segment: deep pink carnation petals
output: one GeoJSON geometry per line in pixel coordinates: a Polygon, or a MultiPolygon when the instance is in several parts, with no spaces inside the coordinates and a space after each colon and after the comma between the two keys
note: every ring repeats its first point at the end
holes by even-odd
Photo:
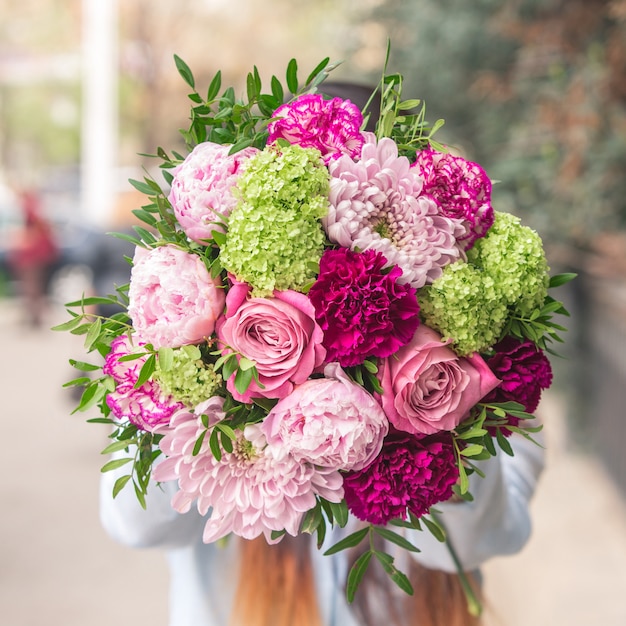
{"type": "Polygon", "coordinates": [[[491,202],[492,183],[482,167],[461,157],[428,149],[417,153],[415,162],[411,165],[418,170],[424,181],[423,192],[433,198],[445,216],[456,220],[464,226],[465,233],[456,239],[463,249],[469,250],[477,239],[485,235],[494,222],[494,212],[491,202]]]}
{"type": "Polygon", "coordinates": [[[453,496],[452,488],[459,476],[451,436],[447,434],[421,438],[405,433],[394,431],[385,439],[381,453],[371,464],[360,471],[344,475],[344,489],[346,502],[350,511],[360,520],[378,525],[384,525],[394,519],[406,519],[409,511],[418,517],[428,512],[430,507],[453,496]]]}
{"type": "Polygon", "coordinates": [[[319,276],[309,291],[309,297],[315,309],[316,318],[324,333],[324,345],[327,351],[327,361],[337,361],[344,367],[358,365],[370,356],[385,357],[392,355],[401,347],[410,341],[419,323],[419,307],[416,296],[416,290],[407,284],[399,284],[397,280],[402,272],[396,265],[389,271],[384,269],[387,264],[386,258],[380,253],[370,250],[360,253],[344,248],[326,250],[321,259],[319,276]]]}
{"type": "Polygon", "coordinates": [[[360,109],[350,101],[339,98],[325,99],[321,94],[305,94],[290,102],[279,107],[274,113],[274,120],[268,124],[268,144],[280,139],[284,139],[301,147],[318,149],[326,162],[344,154],[352,158],[359,155],[363,141],[363,137],[360,131],[363,119],[360,109]]]}
{"type": "MultiPolygon", "coordinates": [[[[502,384],[485,397],[484,402],[505,402],[512,401],[522,404],[526,412],[533,413],[537,408],[540,401],[542,390],[548,389],[552,383],[553,375],[550,363],[545,354],[530,340],[522,341],[516,338],[509,336],[494,346],[495,354],[487,359],[487,364],[497,377],[502,380],[502,384]]],[[[508,423],[515,426],[519,424],[519,419],[509,415],[508,423]]],[[[503,429],[504,433],[508,435],[510,431],[503,429]]]]}

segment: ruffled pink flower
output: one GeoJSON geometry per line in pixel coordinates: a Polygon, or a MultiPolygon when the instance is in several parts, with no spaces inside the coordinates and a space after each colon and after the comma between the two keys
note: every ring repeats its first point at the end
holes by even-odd
{"type": "Polygon", "coordinates": [[[299,461],[334,470],[357,470],[371,462],[379,452],[388,429],[388,421],[380,406],[366,390],[349,379],[336,362],[326,366],[324,373],[325,377],[312,379],[295,388],[293,392],[276,405],[261,424],[261,430],[266,435],[268,443],[299,461]]]}
{"type": "MultiPolygon", "coordinates": [[[[247,539],[252,539],[263,534],[270,543],[278,541],[271,538],[272,531],[284,530],[291,535],[296,536],[304,513],[315,506],[317,494],[332,502],[340,502],[343,496],[342,478],[339,473],[321,471],[308,464],[298,462],[289,455],[282,455],[278,459],[274,448],[267,446],[257,424],[246,428],[244,433],[238,432],[232,453],[223,451],[220,462],[212,455],[206,436],[197,455],[192,454],[196,441],[204,430],[200,415],[183,410],[175,414],[159,445],[166,458],[153,469],[153,478],[160,482],[178,480],[179,491],[172,498],[172,507],[182,513],[188,512],[195,501],[200,515],[209,515],[203,534],[203,542],[211,543],[232,533],[247,539]]],[[[202,409],[208,415],[210,424],[223,418],[223,398],[214,397],[202,409]]]]}
{"type": "Polygon", "coordinates": [[[360,131],[363,119],[360,109],[350,101],[339,98],[326,99],[320,94],[305,94],[290,102],[279,107],[274,113],[274,120],[268,124],[269,135],[268,143],[283,139],[306,148],[315,148],[319,150],[326,163],[343,154],[351,158],[358,156],[363,142],[363,137],[360,131]]]}
{"type": "Polygon", "coordinates": [[[237,184],[238,177],[243,164],[259,150],[250,147],[229,156],[230,145],[221,145],[210,142],[205,142],[197,145],[181,164],[172,170],[173,178],[169,198],[179,223],[188,237],[199,243],[207,243],[202,240],[211,238],[213,231],[223,232],[224,228],[221,224],[238,201],[233,191],[237,184]]]}
{"type": "Polygon", "coordinates": [[[320,262],[320,272],[308,295],[314,307],[317,320],[324,332],[324,345],[328,351],[327,361],[337,361],[344,367],[360,364],[369,356],[382,357],[389,356],[410,341],[419,323],[419,309],[415,289],[397,281],[403,272],[396,265],[389,271],[383,271],[387,261],[383,255],[372,250],[358,253],[345,248],[325,251],[320,262]]]}
{"type": "Polygon", "coordinates": [[[326,353],[322,344],[323,332],[315,320],[315,312],[311,303],[305,295],[291,290],[274,292],[274,296],[266,298],[247,298],[249,287],[240,283],[235,283],[229,292],[226,301],[226,316],[220,319],[217,326],[217,335],[226,352],[233,351],[242,355],[255,362],[260,384],[253,380],[244,394],[239,394],[234,385],[234,375],[227,380],[227,388],[234,398],[248,404],[254,397],[283,398],[290,393],[295,385],[302,383],[323,363],[326,353]]]}
{"type": "Polygon", "coordinates": [[[330,163],[330,205],[328,213],[322,222],[330,240],[346,248],[362,250],[372,249],[380,252],[386,257],[388,266],[398,265],[404,274],[397,280],[418,289],[431,282],[441,275],[443,267],[461,258],[462,254],[455,237],[463,232],[458,222],[443,215],[432,198],[422,194],[422,179],[406,157],[399,156],[395,142],[389,138],[383,138],[377,143],[374,134],[365,133],[366,141],[363,146],[360,160],[353,162],[349,157],[342,157],[330,163]]]}
{"type": "Polygon", "coordinates": [[[465,251],[471,248],[477,239],[484,236],[494,222],[494,212],[491,202],[492,184],[486,173],[480,165],[466,160],[464,158],[430,150],[425,150],[417,153],[414,166],[424,181],[423,193],[432,197],[444,215],[457,221],[462,225],[464,232],[456,239],[465,251]]]}
{"type": "Polygon", "coordinates": [[[128,420],[139,428],[151,432],[161,424],[167,424],[174,412],[182,408],[183,404],[173,399],[170,395],[163,393],[155,381],[149,380],[139,387],[135,388],[142,367],[147,360],[147,356],[142,356],[132,360],[120,361],[121,358],[137,351],[138,345],[132,346],[126,335],[121,335],[112,341],[110,351],[105,358],[103,373],[112,377],[116,383],[116,388],[107,395],[106,402],[114,416],[121,420],[128,420]]]}
{"type": "Polygon", "coordinates": [[[167,245],[148,250],[137,246],[130,282],[128,312],[136,332],[135,336],[138,341],[152,344],[155,349],[164,346],[174,347],[201,342],[213,333],[216,320],[223,312],[225,297],[219,278],[213,279],[199,256],[185,252],[172,245],[167,245]]]}
{"type": "Polygon", "coordinates": [[[422,438],[393,430],[385,440],[381,453],[371,464],[358,472],[350,473],[344,476],[345,499],[349,509],[358,519],[377,525],[384,525],[394,519],[406,519],[409,511],[418,517],[428,512],[430,507],[451,497],[453,487],[459,476],[451,437],[445,434],[422,438]]]}
{"type": "Polygon", "coordinates": [[[465,359],[457,356],[447,345],[450,341],[443,342],[439,333],[421,324],[411,342],[402,348],[394,355],[382,361],[379,371],[379,377],[383,391],[381,402],[389,421],[399,430],[415,434],[431,434],[452,430],[468,415],[471,408],[500,383],[479,354],[465,359]]]}

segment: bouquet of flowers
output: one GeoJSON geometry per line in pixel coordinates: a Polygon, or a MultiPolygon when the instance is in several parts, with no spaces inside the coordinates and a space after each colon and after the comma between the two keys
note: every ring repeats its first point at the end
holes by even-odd
{"type": "MultiPolygon", "coordinates": [[[[150,176],[130,182],[150,200],[134,214],[145,224],[128,237],[136,245],[130,282],[107,297],[83,298],[67,305],[72,319],[56,328],[85,336],[85,349],[101,354],[101,364],[71,361],[84,374],[67,384],[85,386],[77,411],[98,407],[102,415],[89,421],[112,425],[111,442],[103,452],[118,454],[101,471],[129,468],[115,483],[114,496],[129,483],[144,507],[149,482],[177,481],[172,507],[183,514],[195,506],[206,519],[203,541],[212,542],[233,533],[249,540],[262,534],[272,543],[286,534],[313,533],[321,546],[329,526],[345,526],[351,514],[363,524],[332,547],[328,554],[354,546],[376,534],[408,550],[418,550],[397,528],[425,529],[444,539],[434,506],[454,496],[469,499],[468,475],[481,469],[476,462],[498,453],[512,454],[510,434],[533,435],[532,414],[553,376],[545,352],[563,329],[551,319],[568,311],[547,292],[573,275],[550,276],[540,237],[512,215],[493,211],[490,179],[479,165],[454,154],[432,138],[442,121],[427,123],[423,101],[402,99],[402,75],[384,73],[377,90],[381,111],[362,110],[347,99],[323,97],[323,82],[332,68],[327,58],[300,84],[295,59],[288,64],[285,87],[275,76],[265,94],[257,68],[247,76],[247,98],[237,99],[232,88],[221,91],[221,73],[215,75],[205,96],[198,91],[190,68],[176,56],[177,69],[191,89],[191,125],[183,134],[188,150],[183,154],[157,149],[164,185],[150,176]],[[124,310],[107,318],[92,313],[91,305],[119,303],[124,310]],[[368,118],[377,119],[375,132],[362,131],[368,118]]],[[[393,565],[393,558],[369,545],[350,573],[347,589],[350,600],[367,564],[374,556],[398,585],[411,594],[409,579],[393,565]]]]}

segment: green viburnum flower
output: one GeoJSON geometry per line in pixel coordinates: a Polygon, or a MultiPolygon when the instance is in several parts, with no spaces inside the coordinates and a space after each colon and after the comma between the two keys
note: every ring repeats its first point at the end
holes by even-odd
{"type": "Polygon", "coordinates": [[[238,182],[240,201],[230,214],[225,243],[221,246],[220,257],[222,266],[241,280],[251,285],[255,296],[269,296],[274,290],[301,289],[315,278],[314,264],[321,258],[325,237],[320,220],[328,211],[329,176],[318,150],[293,145],[283,146],[272,145],[250,158],[238,182]]]}
{"type": "Polygon", "coordinates": [[[475,245],[468,253],[468,263],[458,262],[445,267],[441,276],[419,292],[421,312],[426,324],[440,332],[444,338],[453,340],[453,347],[460,356],[483,350],[497,342],[510,316],[515,315],[526,317],[542,306],[546,298],[549,279],[548,268],[541,240],[536,232],[522,225],[517,217],[504,213],[496,213],[495,222],[485,237],[477,241],[475,245]]]}
{"type": "Polygon", "coordinates": [[[153,377],[165,394],[169,394],[187,406],[193,407],[213,396],[219,391],[222,381],[221,375],[215,372],[211,364],[207,364],[202,361],[200,349],[194,345],[186,345],[176,349],[167,348],[160,351],[153,377]],[[163,351],[168,351],[168,357],[164,358],[163,351]]]}

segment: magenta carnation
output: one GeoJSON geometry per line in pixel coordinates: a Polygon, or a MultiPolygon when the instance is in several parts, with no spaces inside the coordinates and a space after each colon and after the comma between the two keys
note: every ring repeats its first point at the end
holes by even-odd
{"type": "MultiPolygon", "coordinates": [[[[484,398],[482,402],[506,402],[513,401],[523,405],[526,412],[533,413],[538,407],[542,390],[549,388],[552,383],[553,374],[549,360],[543,352],[530,340],[521,341],[516,338],[509,336],[494,346],[495,354],[486,360],[488,366],[502,382],[484,398]]],[[[508,424],[515,426],[519,424],[519,418],[509,415],[508,424]]],[[[505,434],[511,434],[505,428],[505,434]]]]}
{"type": "Polygon", "coordinates": [[[456,156],[431,150],[425,150],[417,153],[415,162],[412,167],[417,169],[424,181],[423,193],[432,197],[444,215],[457,221],[463,226],[465,233],[457,237],[458,244],[465,250],[471,248],[477,239],[484,236],[494,221],[494,211],[491,204],[491,182],[484,170],[477,164],[456,156]]]}
{"type": "Polygon", "coordinates": [[[155,381],[149,380],[139,387],[135,388],[142,367],[146,361],[148,355],[125,361],[119,359],[135,352],[139,346],[135,346],[135,351],[126,335],[122,335],[113,340],[110,351],[107,355],[103,367],[103,373],[113,378],[117,387],[106,396],[106,403],[115,417],[121,420],[128,420],[142,430],[152,431],[161,424],[167,424],[174,412],[183,407],[183,405],[164,393],[155,381]]]}
{"type": "Polygon", "coordinates": [[[274,120],[268,124],[269,135],[268,143],[283,139],[306,148],[315,148],[320,151],[326,163],[343,154],[353,158],[359,155],[363,141],[363,137],[360,130],[363,120],[362,114],[358,107],[348,100],[333,98],[329,100],[318,94],[305,94],[293,101],[279,107],[274,113],[274,120]]]}
{"type": "Polygon", "coordinates": [[[369,466],[358,472],[347,473],[344,477],[345,500],[350,511],[360,520],[378,525],[384,525],[394,519],[406,519],[408,510],[418,517],[428,512],[431,506],[452,497],[452,488],[459,476],[451,436],[443,434],[421,438],[405,433],[394,431],[385,440],[380,454],[369,466]]]}
{"type": "Polygon", "coordinates": [[[309,297],[315,308],[316,318],[324,333],[323,344],[327,351],[327,361],[337,361],[344,367],[358,365],[370,356],[388,357],[410,341],[419,323],[419,309],[415,289],[406,284],[399,284],[397,279],[401,276],[402,270],[394,265],[390,271],[383,271],[388,262],[381,253],[370,250],[360,253],[341,248],[336,250],[327,250],[321,258],[319,277],[309,291],[309,297]]]}

